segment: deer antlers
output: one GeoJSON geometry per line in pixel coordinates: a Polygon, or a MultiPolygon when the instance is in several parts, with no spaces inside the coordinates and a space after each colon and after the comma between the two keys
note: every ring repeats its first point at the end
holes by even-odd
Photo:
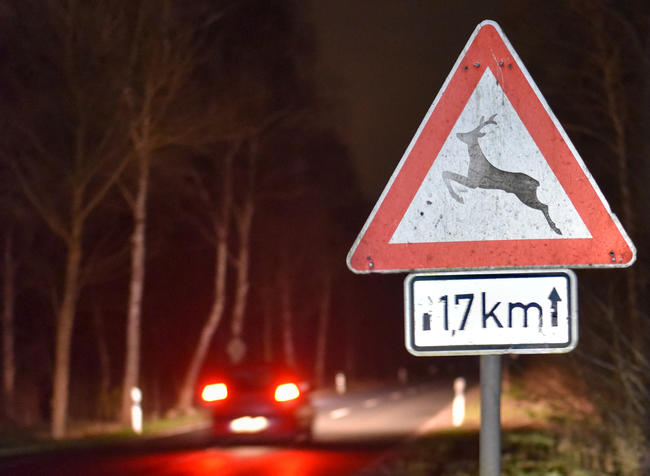
{"type": "Polygon", "coordinates": [[[486,125],[490,124],[497,125],[496,121],[494,121],[494,117],[497,115],[496,113],[489,117],[487,121],[484,121],[484,116],[481,117],[480,122],[476,130],[478,131],[486,125]]]}
{"type": "Polygon", "coordinates": [[[494,121],[494,117],[497,115],[496,113],[489,117],[487,121],[484,120],[484,116],[481,116],[480,123],[476,128],[469,132],[465,133],[468,137],[481,137],[485,135],[485,134],[481,132],[482,128],[489,124],[497,125],[496,121],[494,121]]]}

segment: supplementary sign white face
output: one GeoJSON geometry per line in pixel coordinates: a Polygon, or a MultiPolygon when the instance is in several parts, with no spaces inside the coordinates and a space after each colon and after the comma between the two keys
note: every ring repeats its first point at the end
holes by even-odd
{"type": "Polygon", "coordinates": [[[591,235],[510,102],[490,69],[486,69],[476,89],[470,98],[392,237],[390,243],[419,243],[465,241],[535,239],[591,238],[591,235]],[[478,170],[477,154],[481,154],[494,168],[478,170]],[[470,139],[458,137],[476,129],[483,117],[485,124],[470,139]],[[545,217],[542,205],[548,206],[549,221],[545,217]],[[525,203],[527,198],[537,198],[536,204],[525,203]],[[445,173],[454,177],[445,182],[445,173]],[[522,198],[522,192],[531,196],[522,198]]]}
{"type": "Polygon", "coordinates": [[[551,271],[420,275],[410,275],[405,282],[406,304],[405,314],[406,324],[406,347],[414,355],[463,355],[517,353],[554,353],[571,351],[577,343],[577,313],[575,276],[570,270],[551,271]]]}

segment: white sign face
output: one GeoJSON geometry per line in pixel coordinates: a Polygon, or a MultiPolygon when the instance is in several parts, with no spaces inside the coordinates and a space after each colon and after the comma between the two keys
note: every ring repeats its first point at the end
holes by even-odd
{"type": "Polygon", "coordinates": [[[576,346],[578,338],[577,313],[577,286],[575,274],[571,270],[541,271],[526,271],[424,274],[410,274],[405,281],[405,332],[406,346],[409,352],[417,356],[446,355],[523,354],[569,352],[576,346]]]}
{"type": "Polygon", "coordinates": [[[390,244],[403,243],[458,242],[471,241],[593,238],[559,182],[490,69],[486,69],[447,139],[390,240],[390,244]],[[491,186],[472,185],[468,177],[480,166],[472,163],[479,160],[486,160],[495,167],[488,170],[504,176],[504,184],[491,186]],[[462,139],[463,134],[476,128],[482,116],[486,123],[474,139],[475,149],[462,139]],[[531,200],[525,204],[526,198],[520,190],[523,186],[531,189],[531,200]],[[541,210],[548,206],[548,222],[541,210]],[[471,157],[475,150],[479,157],[471,157]],[[530,183],[518,184],[525,179],[530,183]]]}

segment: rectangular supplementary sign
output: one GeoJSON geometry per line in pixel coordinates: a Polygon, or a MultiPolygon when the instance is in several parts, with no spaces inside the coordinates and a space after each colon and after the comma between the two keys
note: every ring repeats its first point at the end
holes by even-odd
{"type": "Polygon", "coordinates": [[[569,352],[576,346],[578,337],[577,314],[577,286],[575,274],[569,270],[541,270],[537,271],[520,271],[420,274],[410,274],[405,281],[405,337],[407,350],[417,356],[448,355],[524,354],[569,352]]]}

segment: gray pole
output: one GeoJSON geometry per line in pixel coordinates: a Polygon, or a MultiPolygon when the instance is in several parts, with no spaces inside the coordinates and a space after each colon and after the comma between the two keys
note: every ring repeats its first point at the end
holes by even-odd
{"type": "Polygon", "coordinates": [[[501,432],[500,411],[501,389],[501,355],[482,355],[480,359],[481,420],[480,439],[480,476],[501,476],[501,432]]]}

